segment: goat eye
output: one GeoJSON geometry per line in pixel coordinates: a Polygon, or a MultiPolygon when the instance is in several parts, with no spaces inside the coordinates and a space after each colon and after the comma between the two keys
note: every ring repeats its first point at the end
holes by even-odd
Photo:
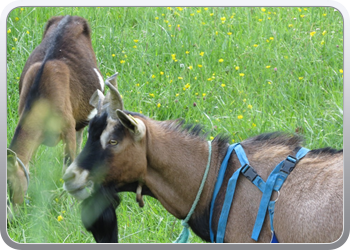
{"type": "Polygon", "coordinates": [[[109,140],[108,144],[109,143],[111,145],[116,145],[119,143],[115,140],[109,140]]]}

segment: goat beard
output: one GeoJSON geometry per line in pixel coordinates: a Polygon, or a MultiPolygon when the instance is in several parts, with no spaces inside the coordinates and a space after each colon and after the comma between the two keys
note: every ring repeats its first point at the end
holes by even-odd
{"type": "Polygon", "coordinates": [[[114,184],[105,186],[103,185],[97,185],[95,186],[93,194],[82,202],[81,205],[82,210],[81,215],[82,222],[85,228],[92,233],[97,243],[118,243],[118,229],[116,212],[115,211],[120,203],[120,199],[118,195],[114,184]]]}

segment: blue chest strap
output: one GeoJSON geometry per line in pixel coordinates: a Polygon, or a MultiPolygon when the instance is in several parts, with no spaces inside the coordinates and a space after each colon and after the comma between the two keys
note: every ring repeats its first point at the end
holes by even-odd
{"type": "Polygon", "coordinates": [[[238,178],[241,173],[243,175],[248,179],[263,193],[260,204],[252,235],[252,239],[257,241],[259,236],[266,216],[266,212],[269,211],[272,236],[271,243],[278,243],[277,239],[274,233],[273,222],[274,209],[276,201],[271,201],[272,191],[279,191],[290,172],[292,171],[299,160],[304,157],[309,150],[305,148],[301,148],[295,156],[297,157],[289,156],[284,160],[280,162],[270,174],[266,182],[266,184],[262,179],[250,165],[242,146],[238,143],[229,146],[227,153],[221,165],[215,186],[211,203],[209,223],[210,231],[210,236],[211,242],[214,242],[214,234],[212,230],[212,217],[215,200],[220,189],[224,178],[224,174],[226,170],[228,161],[234,149],[241,164],[240,168],[236,170],[228,182],[224,202],[219,220],[216,238],[215,242],[222,243],[224,239],[228,216],[231,206],[238,178]]]}

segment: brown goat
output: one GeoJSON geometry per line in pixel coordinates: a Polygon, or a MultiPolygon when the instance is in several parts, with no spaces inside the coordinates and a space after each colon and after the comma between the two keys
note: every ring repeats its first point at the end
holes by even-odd
{"type": "Polygon", "coordinates": [[[81,148],[83,130],[95,113],[93,107],[89,103],[89,99],[98,88],[103,91],[104,87],[103,79],[97,66],[96,59],[91,43],[90,28],[86,20],[77,16],[51,17],[46,26],[42,41],[29,56],[20,78],[19,87],[19,121],[7,153],[7,178],[10,190],[10,199],[13,204],[22,204],[28,187],[26,176],[29,169],[29,161],[40,144],[55,146],[61,139],[65,144],[65,165],[75,159],[76,154],[81,148]]]}
{"type": "MultiPolygon", "coordinates": [[[[156,121],[136,113],[121,110],[122,104],[117,102],[111,102],[109,111],[100,113],[89,123],[89,138],[83,151],[67,169],[63,178],[65,182],[64,188],[78,199],[90,199],[90,193],[87,189],[94,186],[94,190],[98,190],[102,187],[111,187],[115,190],[137,192],[139,201],[142,187],[142,194],[147,194],[157,198],[166,209],[177,218],[184,219],[189,212],[198,190],[207,164],[208,154],[208,144],[203,135],[201,125],[185,126],[179,121],[156,121]]],[[[326,148],[312,150],[298,163],[285,182],[279,194],[274,216],[274,228],[280,242],[332,243],[341,237],[343,229],[343,152],[326,148]]],[[[265,180],[276,165],[290,155],[294,155],[300,147],[301,138],[280,133],[271,133],[257,136],[241,142],[250,163],[261,177],[265,180]]],[[[235,194],[229,215],[224,242],[253,242],[251,235],[262,194],[248,179],[239,177],[235,194]]],[[[212,149],[209,173],[198,204],[188,223],[193,231],[204,240],[209,241],[209,219],[210,205],[219,169],[228,148],[228,138],[217,136],[212,142],[212,149]]],[[[234,152],[230,157],[222,186],[215,201],[212,228],[215,235],[229,177],[241,166],[234,152]]],[[[270,242],[271,236],[269,219],[265,219],[258,242],[270,242]]],[[[106,231],[107,223],[111,222],[106,217],[104,225],[100,220],[100,229],[106,231]]],[[[90,214],[90,219],[99,216],[90,214]]],[[[89,220],[84,215],[82,220],[89,220]]]]}

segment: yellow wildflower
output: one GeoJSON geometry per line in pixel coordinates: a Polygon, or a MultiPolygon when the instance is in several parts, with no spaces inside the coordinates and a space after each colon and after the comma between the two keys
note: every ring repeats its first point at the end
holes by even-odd
{"type": "Polygon", "coordinates": [[[11,33],[11,29],[8,29],[7,33],[11,33]]]}
{"type": "Polygon", "coordinates": [[[239,119],[243,119],[243,115],[238,115],[237,118],[239,119]]]}
{"type": "Polygon", "coordinates": [[[188,54],[191,52],[187,51],[184,53],[188,54]]]}
{"type": "Polygon", "coordinates": [[[222,59],[217,60],[221,63],[225,60],[222,59]]]}
{"type": "Polygon", "coordinates": [[[182,77],[178,77],[179,80],[182,80],[184,78],[182,77]]]}
{"type": "Polygon", "coordinates": [[[151,93],[150,92],[149,96],[154,98],[155,96],[155,94],[151,93]]]}
{"type": "Polygon", "coordinates": [[[297,79],[301,80],[305,77],[300,77],[297,79]]]}
{"type": "Polygon", "coordinates": [[[226,34],[231,35],[232,35],[232,32],[229,32],[226,34]]]}
{"type": "Polygon", "coordinates": [[[164,71],[163,73],[161,70],[160,75],[164,75],[164,71]]]}
{"type": "Polygon", "coordinates": [[[288,26],[289,28],[293,27],[293,24],[289,24],[288,26]]]}
{"type": "Polygon", "coordinates": [[[341,69],[338,71],[341,73],[343,73],[343,70],[341,69]]]}
{"type": "Polygon", "coordinates": [[[256,44],[252,45],[255,47],[258,47],[258,45],[256,44]]]}
{"type": "Polygon", "coordinates": [[[200,52],[200,56],[204,56],[204,52],[200,52]]]}
{"type": "Polygon", "coordinates": [[[200,68],[204,67],[203,66],[199,64],[198,67],[200,68]]]}
{"type": "Polygon", "coordinates": [[[265,12],[267,10],[265,8],[261,8],[261,11],[265,12]]]}
{"type": "Polygon", "coordinates": [[[222,88],[223,87],[227,86],[225,84],[221,84],[222,88]]]}
{"type": "Polygon", "coordinates": [[[180,95],[178,93],[174,96],[178,97],[180,95]]]}
{"type": "Polygon", "coordinates": [[[252,105],[249,104],[247,107],[250,109],[252,109],[252,105]]]}
{"type": "Polygon", "coordinates": [[[317,33],[314,31],[310,33],[310,35],[311,37],[315,35],[317,33]]]}
{"type": "Polygon", "coordinates": [[[325,29],[322,33],[323,37],[327,32],[325,29]]]}
{"type": "Polygon", "coordinates": [[[188,69],[191,70],[193,69],[193,66],[189,66],[188,69]]]}
{"type": "Polygon", "coordinates": [[[241,73],[238,75],[243,77],[245,74],[243,73],[241,73]]]}
{"type": "Polygon", "coordinates": [[[225,21],[227,19],[224,17],[219,18],[222,20],[220,21],[225,21]]]}
{"type": "Polygon", "coordinates": [[[212,136],[210,136],[210,140],[213,140],[215,138],[212,136]]]}
{"type": "Polygon", "coordinates": [[[125,60],[120,60],[121,65],[122,64],[125,63],[125,60]]]}
{"type": "Polygon", "coordinates": [[[269,64],[268,66],[266,66],[267,69],[271,67],[269,64]]]}
{"type": "Polygon", "coordinates": [[[158,102],[157,107],[160,108],[161,104],[159,103],[158,102]]]}
{"type": "Polygon", "coordinates": [[[206,93],[203,93],[202,95],[203,97],[206,96],[206,93]]]}
{"type": "Polygon", "coordinates": [[[258,19],[259,23],[260,22],[264,21],[262,19],[258,19]]]}
{"type": "Polygon", "coordinates": [[[63,220],[63,218],[60,214],[57,218],[58,222],[59,222],[63,220]]]}
{"type": "Polygon", "coordinates": [[[241,68],[238,66],[236,66],[235,69],[238,70],[241,68]]]}

